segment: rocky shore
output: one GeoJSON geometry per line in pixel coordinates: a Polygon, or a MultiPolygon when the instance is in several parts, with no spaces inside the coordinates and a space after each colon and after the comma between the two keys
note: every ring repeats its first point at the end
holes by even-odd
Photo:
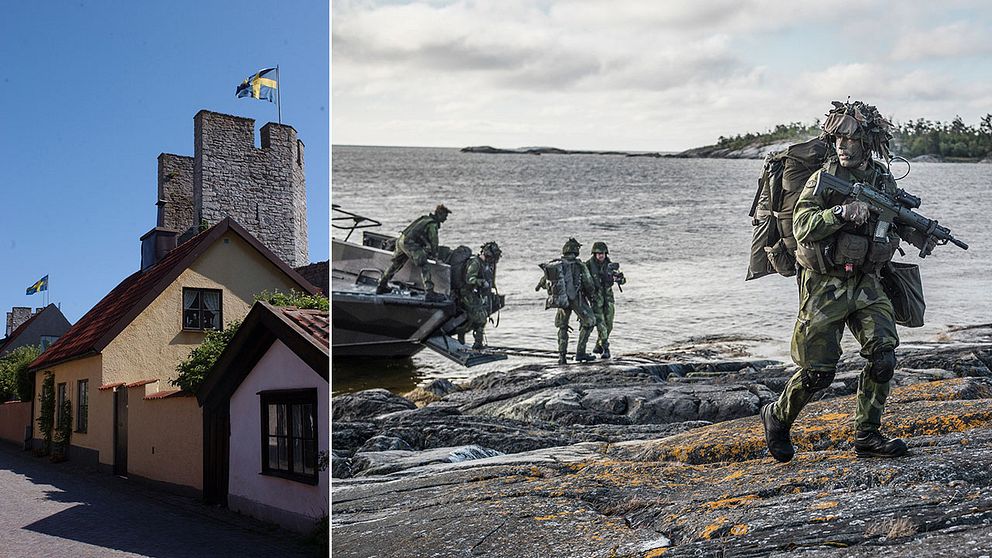
{"type": "Polygon", "coordinates": [[[746,556],[791,555],[826,556],[992,556],[992,324],[949,330],[936,341],[898,349],[899,365],[885,418],[886,432],[908,438],[911,454],[896,460],[858,460],[851,450],[854,384],[864,360],[846,354],[833,385],[805,410],[792,435],[800,452],[792,462],[780,465],[767,456],[757,411],[774,399],[795,367],[754,357],[732,343],[707,343],[584,365],[530,365],[477,377],[459,386],[440,380],[401,397],[379,389],[341,396],[332,400],[332,531],[334,556],[746,556]]]}
{"type": "Polygon", "coordinates": [[[664,156],[660,153],[656,152],[603,151],[579,150],[568,150],[551,147],[495,148],[490,146],[469,146],[459,150],[464,153],[500,154],[559,155],[619,155],[629,157],[645,157],[658,158],[664,156]]]}

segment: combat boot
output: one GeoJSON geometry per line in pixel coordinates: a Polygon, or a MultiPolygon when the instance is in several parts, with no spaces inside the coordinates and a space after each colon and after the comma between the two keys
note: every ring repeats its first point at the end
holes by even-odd
{"type": "Polygon", "coordinates": [[[466,342],[466,338],[465,333],[461,333],[457,334],[457,339],[460,344],[464,345],[466,342]]]}
{"type": "Polygon", "coordinates": [[[908,450],[907,444],[900,438],[889,439],[876,430],[863,430],[856,432],[854,446],[857,457],[862,458],[880,457],[885,458],[899,457],[906,454],[908,450]]]}
{"type": "Polygon", "coordinates": [[[602,353],[600,357],[602,359],[609,359],[611,358],[611,354],[609,348],[609,344],[607,343],[608,344],[603,344],[601,352],[602,353]]]}
{"type": "Polygon", "coordinates": [[[790,438],[789,431],[789,427],[777,419],[774,415],[772,411],[774,403],[770,403],[761,408],[760,415],[763,423],[766,443],[770,453],[777,461],[785,463],[789,461],[793,458],[795,451],[790,438]]]}
{"type": "Polygon", "coordinates": [[[378,294],[385,294],[390,293],[393,289],[386,283],[379,283],[376,288],[375,293],[378,294]]]}
{"type": "Polygon", "coordinates": [[[576,353],[575,358],[576,362],[586,362],[593,361],[597,358],[592,355],[584,352],[582,353],[576,353]]]}
{"type": "Polygon", "coordinates": [[[558,364],[560,365],[567,364],[567,362],[566,353],[560,353],[559,359],[558,360],[558,364]]]}
{"type": "Polygon", "coordinates": [[[480,350],[484,348],[483,339],[483,335],[480,333],[474,333],[474,342],[472,346],[472,350],[480,350]]]}
{"type": "Polygon", "coordinates": [[[603,348],[599,342],[598,341],[592,351],[595,354],[600,354],[603,352],[603,348]]]}

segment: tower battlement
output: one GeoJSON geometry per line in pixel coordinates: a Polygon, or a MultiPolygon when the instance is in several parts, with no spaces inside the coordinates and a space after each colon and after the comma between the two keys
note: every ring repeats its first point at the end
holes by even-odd
{"type": "Polygon", "coordinates": [[[190,157],[162,153],[158,161],[158,213],[157,226],[182,233],[195,228],[203,221],[213,224],[227,217],[232,217],[271,250],[290,265],[296,267],[308,264],[304,143],[298,139],[296,130],[292,126],[269,123],[260,128],[261,147],[254,147],[254,119],[201,110],[194,116],[194,156],[190,157]]]}

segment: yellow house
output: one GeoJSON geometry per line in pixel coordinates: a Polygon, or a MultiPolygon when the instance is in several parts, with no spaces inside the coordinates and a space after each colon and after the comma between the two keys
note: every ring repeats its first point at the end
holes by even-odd
{"type": "MultiPolygon", "coordinates": [[[[143,238],[142,269],[123,280],[31,365],[37,395],[48,372],[54,374],[56,401],[71,400],[74,414],[69,458],[76,462],[95,464],[123,476],[133,476],[199,491],[202,487],[202,415],[194,397],[171,386],[177,364],[202,342],[207,332],[244,318],[258,293],[267,290],[315,292],[315,288],[232,219],[228,218],[175,247],[175,233],[155,228],[143,238]]],[[[34,419],[35,441],[43,436],[34,419]]],[[[33,419],[38,417],[40,407],[35,401],[33,419]]]]}

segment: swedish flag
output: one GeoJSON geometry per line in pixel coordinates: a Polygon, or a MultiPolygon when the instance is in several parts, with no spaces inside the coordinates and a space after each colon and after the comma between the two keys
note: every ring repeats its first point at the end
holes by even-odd
{"type": "Polygon", "coordinates": [[[48,290],[48,282],[50,276],[46,275],[31,286],[26,289],[26,295],[31,295],[39,292],[48,290]]]}
{"type": "Polygon", "coordinates": [[[267,100],[271,102],[275,102],[278,88],[278,72],[276,68],[269,68],[261,70],[255,74],[248,77],[237,87],[236,94],[237,97],[248,97],[267,100]]]}

